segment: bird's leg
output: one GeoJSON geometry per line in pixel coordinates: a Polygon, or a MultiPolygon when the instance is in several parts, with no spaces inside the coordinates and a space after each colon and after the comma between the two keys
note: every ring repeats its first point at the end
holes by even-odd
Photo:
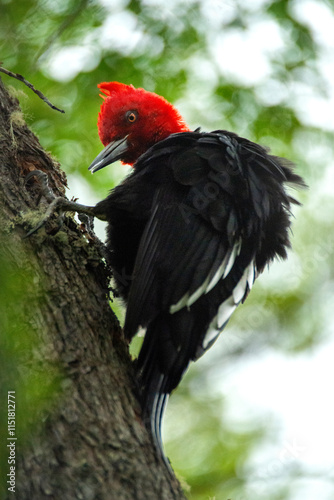
{"type": "Polygon", "coordinates": [[[43,195],[50,204],[46,211],[45,215],[37,225],[27,233],[26,237],[29,237],[45,225],[55,212],[59,212],[59,218],[60,226],[62,225],[63,217],[66,212],[76,212],[80,214],[84,214],[90,218],[97,217],[102,220],[106,220],[103,213],[97,211],[95,207],[83,205],[67,199],[63,197],[56,197],[50,188],[48,182],[48,177],[46,173],[38,170],[29,173],[25,181],[28,182],[33,177],[37,177],[41,187],[41,192],[38,198],[37,205],[43,195]]]}

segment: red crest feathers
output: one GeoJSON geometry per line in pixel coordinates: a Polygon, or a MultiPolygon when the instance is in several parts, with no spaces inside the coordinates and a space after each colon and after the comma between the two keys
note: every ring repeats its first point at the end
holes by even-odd
{"type": "Polygon", "coordinates": [[[102,104],[98,119],[98,128],[100,139],[105,146],[111,142],[127,137],[128,147],[121,160],[125,163],[134,164],[136,160],[154,144],[174,133],[188,131],[189,129],[181,116],[174,106],[161,96],[143,89],[117,82],[103,82],[97,85],[101,92],[100,96],[105,100],[102,104]],[[135,115],[136,119],[131,123],[127,118],[127,112],[135,115]]]}
{"type": "Polygon", "coordinates": [[[105,95],[100,94],[100,96],[104,99],[109,96],[113,93],[124,93],[131,91],[135,90],[134,89],[133,85],[127,85],[122,83],[116,82],[103,82],[99,84],[98,83],[98,87],[105,95]]]}

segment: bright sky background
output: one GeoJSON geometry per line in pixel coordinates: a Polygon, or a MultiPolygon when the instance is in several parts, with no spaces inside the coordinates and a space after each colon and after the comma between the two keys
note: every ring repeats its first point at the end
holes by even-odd
{"type": "MultiPolygon", "coordinates": [[[[257,451],[248,465],[254,480],[249,485],[249,499],[257,499],[257,494],[267,491],[269,495],[280,475],[288,474],[290,465],[301,464],[312,473],[307,480],[294,481],[294,500],[334,500],[334,406],[333,402],[334,358],[334,316],[329,309],[327,324],[329,341],[311,352],[290,357],[268,350],[253,358],[244,359],[231,370],[223,371],[218,389],[227,399],[229,419],[235,423],[252,414],[278,422],[276,441],[263,444],[257,451]]],[[[213,30],[209,35],[213,60],[223,75],[227,75],[239,83],[258,86],[258,95],[264,105],[277,104],[288,97],[304,123],[334,130],[334,16],[328,7],[314,0],[297,0],[292,3],[293,14],[302,22],[310,26],[319,45],[319,65],[317,69],[327,83],[326,95],[319,94],[317,87],[298,84],[285,85],[270,79],[271,67],[268,59],[271,53],[279,54],[286,42],[284,31],[270,19],[258,16],[255,9],[266,0],[243,2],[250,8],[254,8],[254,20],[242,37],[239,30],[217,33],[214,28],[219,16],[229,16],[233,10],[233,2],[220,2],[216,0],[208,0],[203,15],[212,16],[213,30]]],[[[84,66],[89,71],[98,63],[99,51],[92,48],[91,37],[99,37],[102,47],[115,43],[125,53],[130,53],[139,40],[146,44],[133,16],[121,14],[108,18],[99,32],[89,35],[84,46],[63,48],[49,63],[48,70],[52,77],[70,81],[84,66]]],[[[314,192],[313,204],[317,205],[324,193],[333,199],[334,187],[334,168],[330,164],[325,182],[317,186],[314,192]]],[[[71,176],[68,183],[76,188],[70,193],[89,203],[96,203],[88,186],[82,179],[71,176]]],[[[201,60],[194,68],[194,77],[214,81],[215,73],[210,62],[201,60]]],[[[319,145],[315,145],[315,151],[308,153],[318,159],[326,154],[319,145]]],[[[273,277],[269,274],[260,279],[270,279],[273,286],[281,280],[279,275],[273,277]]],[[[168,8],[157,1],[151,0],[153,4],[165,9],[168,16],[168,8]]],[[[305,148],[306,155],[308,146],[303,143],[299,147],[305,148]]],[[[187,104],[184,104],[183,113],[187,113],[187,104]]],[[[191,100],[188,105],[193,107],[195,100],[191,100]]],[[[333,302],[333,291],[328,298],[333,302]]],[[[120,169],[120,178],[124,171],[120,169]]]]}

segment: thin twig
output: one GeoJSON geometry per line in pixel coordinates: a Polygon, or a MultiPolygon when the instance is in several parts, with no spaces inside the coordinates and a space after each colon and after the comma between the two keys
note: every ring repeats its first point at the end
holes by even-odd
{"type": "Polygon", "coordinates": [[[14,73],[4,68],[0,65],[0,72],[1,72],[22,82],[28,87],[36,94],[48,105],[53,109],[58,111],[62,113],[65,113],[65,111],[55,106],[46,98],[42,92],[38,90],[28,81],[21,75],[17,73],[14,73]]]}

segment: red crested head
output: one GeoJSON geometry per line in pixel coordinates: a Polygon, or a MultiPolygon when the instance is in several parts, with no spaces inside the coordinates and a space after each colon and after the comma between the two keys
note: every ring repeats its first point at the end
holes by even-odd
{"type": "MultiPolygon", "coordinates": [[[[98,118],[98,127],[99,137],[106,148],[108,154],[112,153],[111,163],[119,158],[124,163],[133,165],[140,156],[152,145],[174,133],[189,131],[188,127],[179,112],[164,98],[156,94],[142,89],[116,82],[104,82],[97,85],[103,94],[99,94],[104,100],[98,118]]],[[[106,151],[103,157],[99,155],[99,162],[92,164],[91,170],[95,171],[107,165],[106,151]]]]}

